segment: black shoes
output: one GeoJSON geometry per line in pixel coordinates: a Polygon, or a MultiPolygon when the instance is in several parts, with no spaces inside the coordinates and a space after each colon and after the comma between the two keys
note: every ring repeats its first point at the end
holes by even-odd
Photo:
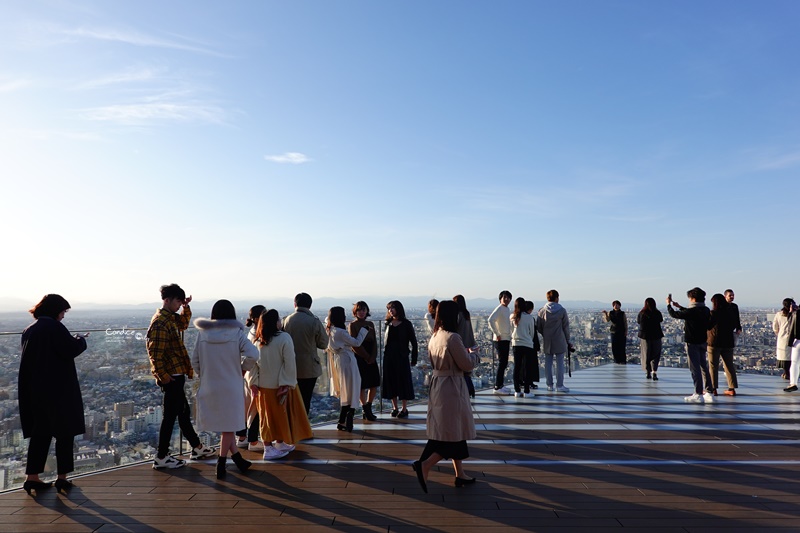
{"type": "Polygon", "coordinates": [[[59,493],[67,494],[74,486],[74,484],[66,479],[58,478],[55,482],[55,487],[59,493]]]}
{"type": "Polygon", "coordinates": [[[227,456],[224,457],[220,455],[217,462],[216,467],[216,479],[224,479],[226,476],[226,468],[227,456]]]}
{"type": "Polygon", "coordinates": [[[345,423],[345,430],[349,432],[353,431],[354,424],[354,420],[355,408],[350,408],[347,413],[345,423]]]}
{"type": "Polygon", "coordinates": [[[390,414],[391,417],[397,417],[399,413],[399,410],[395,408],[395,409],[392,410],[390,414]]]}
{"type": "Polygon", "coordinates": [[[455,477],[455,487],[462,487],[468,485],[473,484],[476,482],[476,478],[465,478],[455,477]]]}
{"type": "Polygon", "coordinates": [[[398,413],[397,418],[408,418],[409,414],[407,409],[403,409],[398,413]]]}
{"type": "Polygon", "coordinates": [[[237,452],[237,453],[232,455],[231,458],[241,473],[245,473],[252,465],[253,463],[243,458],[242,454],[237,452]]]}
{"type": "Polygon", "coordinates": [[[656,376],[658,375],[654,372],[652,375],[652,379],[653,381],[657,381],[660,379],[656,376]]]}
{"type": "Polygon", "coordinates": [[[423,475],[422,466],[420,461],[414,461],[412,464],[412,468],[416,473],[417,479],[424,493],[428,493],[426,482],[423,475]]]}
{"type": "Polygon", "coordinates": [[[798,387],[795,385],[793,385],[783,389],[785,393],[786,392],[793,392],[798,390],[798,387]]]}
{"type": "Polygon", "coordinates": [[[29,496],[32,490],[36,492],[38,496],[39,491],[51,488],[53,483],[49,482],[46,482],[29,480],[24,482],[23,488],[29,496]]]}
{"type": "Polygon", "coordinates": [[[372,410],[372,404],[363,404],[362,407],[362,419],[372,422],[377,420],[377,416],[375,416],[372,410]]]}
{"type": "Polygon", "coordinates": [[[646,375],[646,379],[650,380],[651,378],[652,380],[652,377],[650,373],[647,373],[646,375]]]}

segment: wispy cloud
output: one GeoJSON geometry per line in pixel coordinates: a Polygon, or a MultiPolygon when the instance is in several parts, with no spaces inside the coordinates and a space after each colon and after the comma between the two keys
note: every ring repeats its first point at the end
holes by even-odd
{"type": "Polygon", "coordinates": [[[32,81],[25,79],[16,79],[14,80],[0,80],[0,93],[8,93],[16,91],[23,89],[32,85],[32,81]]]}
{"type": "Polygon", "coordinates": [[[142,67],[130,67],[119,72],[100,77],[80,83],[74,88],[80,90],[92,89],[116,85],[151,81],[160,77],[167,70],[163,68],[142,67]]]}
{"type": "Polygon", "coordinates": [[[157,121],[204,122],[219,124],[226,122],[227,113],[221,107],[202,102],[172,102],[165,101],[161,102],[147,102],[111,105],[86,109],[82,111],[81,116],[86,119],[94,121],[116,122],[125,125],[142,125],[146,123],[157,121]]]}
{"type": "Polygon", "coordinates": [[[763,159],[758,166],[758,170],[779,170],[797,166],[800,162],[800,151],[796,151],[794,152],[788,153],[763,159]]]}
{"type": "Polygon", "coordinates": [[[80,28],[70,29],[66,28],[59,30],[61,34],[71,37],[115,42],[142,47],[152,47],[179,50],[219,57],[227,57],[227,56],[208,47],[188,43],[189,39],[176,36],[176,40],[165,39],[146,34],[133,30],[126,30],[103,28],[80,28]]]}
{"type": "Polygon", "coordinates": [[[302,153],[296,152],[287,152],[281,155],[265,155],[264,158],[265,160],[277,163],[302,164],[312,161],[312,159],[302,153]]]}

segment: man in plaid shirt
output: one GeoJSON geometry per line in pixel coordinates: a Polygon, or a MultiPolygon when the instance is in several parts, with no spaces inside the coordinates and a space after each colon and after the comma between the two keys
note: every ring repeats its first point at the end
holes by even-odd
{"type": "Polygon", "coordinates": [[[191,459],[198,459],[215,455],[211,448],[203,446],[191,423],[189,406],[185,395],[184,386],[186,377],[193,378],[193,371],[188,353],[183,341],[182,333],[188,328],[192,314],[189,306],[191,295],[187,298],[183,289],[176,284],[161,286],[160,290],[163,303],[162,308],[157,310],[151,321],[147,334],[146,343],[152,374],[163,392],[163,416],[159,434],[157,456],[153,464],[154,469],[183,467],[187,462],[168,455],[169,447],[176,418],[184,435],[192,446],[191,459]],[[183,313],[177,313],[183,306],[183,313]]]}

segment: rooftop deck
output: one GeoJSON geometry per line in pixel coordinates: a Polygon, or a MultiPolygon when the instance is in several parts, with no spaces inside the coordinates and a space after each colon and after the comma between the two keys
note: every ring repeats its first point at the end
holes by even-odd
{"type": "Polygon", "coordinates": [[[692,390],[688,369],[662,368],[659,382],[646,381],[640,367],[610,365],[577,371],[567,382],[570,394],[548,393],[540,388],[534,400],[495,396],[485,390],[474,402],[478,439],[470,442],[471,458],[465,462],[468,473],[479,478],[476,485],[455,489],[451,463],[443,461],[428,479],[429,495],[421,492],[409,463],[420,454],[425,441],[425,405],[413,406],[409,420],[394,420],[384,414],[378,422],[358,424],[352,434],[337,432],[334,425],[315,427],[315,439],[301,444],[286,460],[264,463],[259,454],[243,452],[257,464],[244,476],[231,465],[225,481],[216,481],[212,462],[198,462],[173,471],[153,471],[148,463],[78,478],[70,496],[59,495],[52,489],[33,499],[20,490],[0,495],[0,530],[40,532],[130,531],[215,532],[235,526],[235,531],[331,531],[544,531],[572,532],[641,531],[678,532],[800,530],[800,393],[784,394],[785,381],[772,376],[740,375],[740,394],[735,397],[719,396],[712,405],[685,404],[682,398],[692,390]]]}

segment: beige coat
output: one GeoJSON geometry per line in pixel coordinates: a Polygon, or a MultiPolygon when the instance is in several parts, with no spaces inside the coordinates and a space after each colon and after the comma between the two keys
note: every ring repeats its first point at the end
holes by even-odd
{"type": "Polygon", "coordinates": [[[475,362],[473,358],[467,351],[459,335],[455,333],[440,330],[431,337],[428,347],[433,373],[431,378],[427,418],[427,435],[429,439],[448,442],[456,442],[476,438],[476,432],[466,383],[463,376],[474,368],[475,362]]]}

